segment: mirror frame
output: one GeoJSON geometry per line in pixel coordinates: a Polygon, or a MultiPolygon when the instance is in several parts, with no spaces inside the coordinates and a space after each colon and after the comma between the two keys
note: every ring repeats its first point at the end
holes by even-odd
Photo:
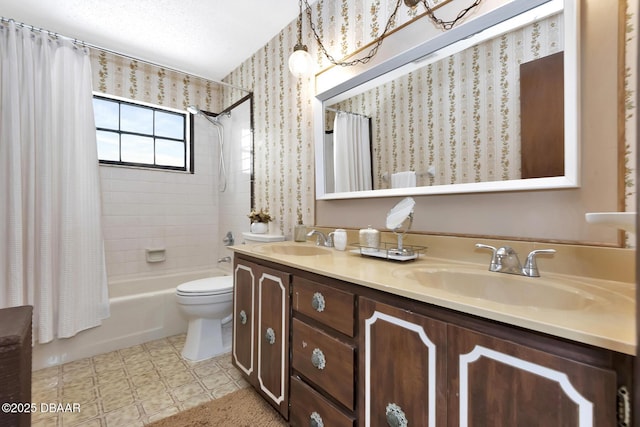
{"type": "MultiPolygon", "coordinates": [[[[580,132],[579,17],[579,2],[570,0],[513,0],[486,13],[464,24],[436,36],[332,87],[316,95],[313,101],[315,150],[316,200],[324,200],[403,196],[471,193],[576,188],[580,186],[580,155],[579,144],[580,132]],[[372,81],[386,75],[396,76],[416,62],[422,62],[429,57],[437,59],[440,51],[458,43],[463,43],[472,36],[485,32],[487,36],[503,33],[503,26],[521,26],[562,10],[564,14],[564,116],[565,121],[564,142],[565,162],[563,176],[502,181],[493,181],[403,188],[331,193],[325,193],[324,155],[323,151],[325,106],[337,99],[361,92],[363,88],[371,88],[377,83],[372,81]]],[[[316,75],[317,87],[320,76],[316,75]]]]}

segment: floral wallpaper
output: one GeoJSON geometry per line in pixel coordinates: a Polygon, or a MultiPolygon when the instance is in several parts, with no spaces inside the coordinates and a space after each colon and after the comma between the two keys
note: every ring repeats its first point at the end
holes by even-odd
{"type": "MultiPolygon", "coordinates": [[[[625,211],[637,211],[636,200],[637,184],[635,179],[637,175],[636,155],[637,127],[637,71],[638,45],[639,5],[637,1],[626,1],[625,10],[625,60],[624,81],[625,141],[624,176],[625,198],[625,211]]],[[[627,233],[627,244],[635,247],[635,235],[627,233]]]]}
{"type": "MultiPolygon", "coordinates": [[[[305,224],[314,224],[315,184],[312,98],[315,94],[313,76],[297,79],[288,70],[288,59],[297,40],[297,26],[295,20],[266,45],[223,80],[228,83],[254,90],[255,207],[268,209],[275,217],[276,226],[286,235],[291,237],[293,227],[300,217],[305,224]]],[[[395,0],[319,0],[312,5],[314,23],[317,31],[330,54],[339,59],[355,51],[374,40],[386,23],[396,4],[395,0]]],[[[316,47],[316,43],[305,19],[303,38],[316,62],[316,69],[326,68],[330,63],[316,47]]],[[[410,9],[402,4],[392,27],[397,27],[412,20],[422,11],[418,8],[410,9]]]]}
{"type": "Polygon", "coordinates": [[[93,86],[95,91],[138,101],[184,110],[190,105],[196,105],[203,110],[213,112],[220,112],[223,107],[221,91],[223,87],[215,82],[162,68],[145,62],[97,50],[91,48],[90,53],[92,62],[93,86]]]}
{"type": "MultiPolygon", "coordinates": [[[[311,100],[314,94],[314,77],[296,79],[288,71],[287,62],[296,40],[296,22],[294,21],[266,45],[225,78],[226,82],[254,90],[255,105],[255,203],[257,207],[265,207],[274,213],[279,227],[288,236],[300,213],[307,224],[314,224],[314,168],[311,100]]],[[[330,53],[338,58],[356,51],[373,40],[385,23],[395,4],[394,0],[318,0],[312,7],[316,29],[330,53]]],[[[500,145],[498,137],[504,137],[500,132],[511,132],[509,123],[506,119],[496,122],[497,136],[492,147],[479,150],[471,142],[462,147],[455,147],[457,158],[466,151],[468,166],[465,170],[458,168],[434,179],[450,180],[453,173],[474,181],[480,164],[487,161],[489,152],[493,152],[497,165],[483,173],[492,174],[498,179],[504,179],[517,171],[516,151],[500,145]],[[500,167],[508,162],[511,166],[506,169],[500,167]]],[[[632,201],[635,197],[635,120],[631,119],[635,113],[634,98],[635,54],[627,56],[627,148],[626,163],[627,209],[636,209],[632,201]]],[[[445,114],[458,114],[448,110],[448,104],[428,92],[425,102],[418,102],[414,91],[410,99],[402,101],[407,110],[401,113],[426,116],[431,108],[434,115],[437,107],[445,114]]],[[[447,167],[436,154],[436,147],[421,146],[406,151],[403,158],[393,160],[398,163],[407,162],[425,154],[429,164],[437,164],[443,172],[447,167]]],[[[303,38],[316,62],[316,70],[322,70],[330,64],[319,50],[305,19],[303,38]]],[[[626,47],[635,49],[637,10],[636,2],[628,2],[626,47]]],[[[414,120],[409,128],[401,130],[404,138],[419,138],[428,131],[450,133],[451,129],[428,128],[414,120]]],[[[396,27],[407,23],[422,11],[412,10],[402,5],[397,17],[396,27]]],[[[440,64],[441,70],[449,79],[457,77],[449,74],[459,72],[461,65],[440,64]]],[[[400,130],[387,128],[379,143],[385,138],[392,140],[398,138],[400,130]]],[[[470,104],[466,112],[472,122],[473,112],[483,111],[486,106],[470,104]]],[[[517,55],[515,51],[503,49],[498,45],[495,49],[496,54],[517,55]]],[[[413,77],[402,84],[416,86],[418,79],[426,79],[425,75],[413,77]]],[[[511,40],[502,40],[497,43],[507,43],[510,49],[516,47],[511,40]]],[[[498,82],[493,94],[499,99],[501,90],[498,82]]],[[[541,49],[550,51],[555,48],[547,43],[541,49]]],[[[479,132],[474,127],[463,130],[469,133],[479,132]]],[[[468,97],[472,87],[465,89],[468,97]]],[[[442,100],[450,94],[442,93],[442,100]]],[[[474,62],[473,52],[469,61],[474,62]]],[[[428,168],[426,164],[420,170],[428,168]]]]}
{"type": "Polygon", "coordinates": [[[519,142],[520,136],[519,65],[563,50],[562,27],[562,14],[552,17],[477,45],[403,76],[369,91],[333,105],[336,109],[364,115],[373,118],[372,130],[374,189],[390,188],[389,174],[402,171],[416,171],[418,186],[518,179],[521,175],[519,142]]]}
{"type": "MultiPolygon", "coordinates": [[[[226,83],[254,91],[254,207],[268,209],[275,218],[274,226],[289,237],[299,217],[305,224],[313,224],[315,200],[313,123],[312,100],[315,93],[313,76],[297,79],[288,71],[288,58],[296,42],[296,22],[295,20],[224,79],[226,83]]],[[[135,60],[93,50],[91,54],[95,90],[146,102],[184,109],[192,103],[205,110],[218,112],[240,99],[246,93],[196,77],[170,71],[135,60]]],[[[338,59],[357,51],[376,38],[396,4],[395,0],[319,0],[311,5],[316,29],[330,53],[338,59]]],[[[627,210],[635,210],[635,92],[638,4],[627,0],[625,91],[625,181],[627,210]]],[[[513,157],[515,150],[500,146],[497,138],[493,147],[480,150],[470,141],[464,146],[451,146],[457,157],[466,156],[468,165],[452,170],[434,178],[448,180],[454,178],[476,179],[480,164],[487,163],[488,151],[492,151],[498,166],[509,160],[510,167],[506,169],[495,166],[488,172],[499,178],[513,174],[517,164],[513,157]]],[[[390,100],[405,107],[402,113],[425,117],[438,111],[459,117],[446,100],[452,93],[453,87],[442,87],[439,95],[435,87],[427,86],[428,93],[423,102],[418,102],[417,88],[431,75],[410,76],[402,84],[415,88],[406,100],[390,100]]],[[[427,132],[440,132],[444,135],[463,132],[473,134],[480,131],[470,126],[462,130],[425,126],[426,120],[417,118],[405,129],[387,128],[378,140],[402,138],[422,138],[427,132]]],[[[423,145],[407,150],[402,157],[394,158],[398,168],[410,167],[412,158],[428,158],[424,165],[417,165],[421,171],[433,163],[444,172],[449,165],[440,158],[436,148],[423,145]]],[[[483,57],[479,49],[467,59],[464,66],[452,58],[453,64],[445,63],[432,67],[431,73],[439,73],[446,79],[456,79],[459,73],[472,70],[473,61],[483,57]]],[[[325,69],[330,62],[321,54],[305,19],[303,38],[316,62],[317,70],[325,69]]],[[[400,6],[393,28],[407,24],[424,10],[400,6]]],[[[500,53],[514,55],[511,40],[502,40],[508,47],[495,46],[494,61],[500,62],[500,53]]],[[[466,108],[467,119],[473,121],[473,115],[485,109],[484,105],[471,103],[466,108]]],[[[469,96],[477,83],[471,72],[471,85],[455,96],[469,96]]],[[[496,132],[511,132],[509,122],[497,121],[496,132]]],[[[501,88],[496,86],[493,95],[499,98],[501,88]]],[[[391,156],[381,150],[378,156],[391,156]]]]}

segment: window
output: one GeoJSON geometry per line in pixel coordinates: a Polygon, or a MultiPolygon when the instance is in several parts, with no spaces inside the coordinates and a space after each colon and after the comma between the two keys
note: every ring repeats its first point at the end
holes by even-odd
{"type": "Polygon", "coordinates": [[[193,171],[191,159],[192,146],[187,129],[187,113],[102,96],[94,95],[93,101],[97,138],[99,163],[187,171],[193,171]]]}

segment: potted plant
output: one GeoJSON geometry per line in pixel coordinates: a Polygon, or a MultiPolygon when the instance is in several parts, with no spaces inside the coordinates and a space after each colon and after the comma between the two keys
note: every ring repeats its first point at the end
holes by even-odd
{"type": "Polygon", "coordinates": [[[263,209],[257,210],[253,209],[248,216],[251,222],[250,231],[257,234],[265,234],[268,230],[268,223],[273,219],[269,212],[263,209]]]}

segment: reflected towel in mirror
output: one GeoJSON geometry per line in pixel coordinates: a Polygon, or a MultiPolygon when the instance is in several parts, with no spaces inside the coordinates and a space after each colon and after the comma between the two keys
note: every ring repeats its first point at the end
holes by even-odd
{"type": "Polygon", "coordinates": [[[415,171],[404,171],[402,172],[393,173],[391,177],[391,188],[397,188],[416,187],[416,175],[415,171]]]}

